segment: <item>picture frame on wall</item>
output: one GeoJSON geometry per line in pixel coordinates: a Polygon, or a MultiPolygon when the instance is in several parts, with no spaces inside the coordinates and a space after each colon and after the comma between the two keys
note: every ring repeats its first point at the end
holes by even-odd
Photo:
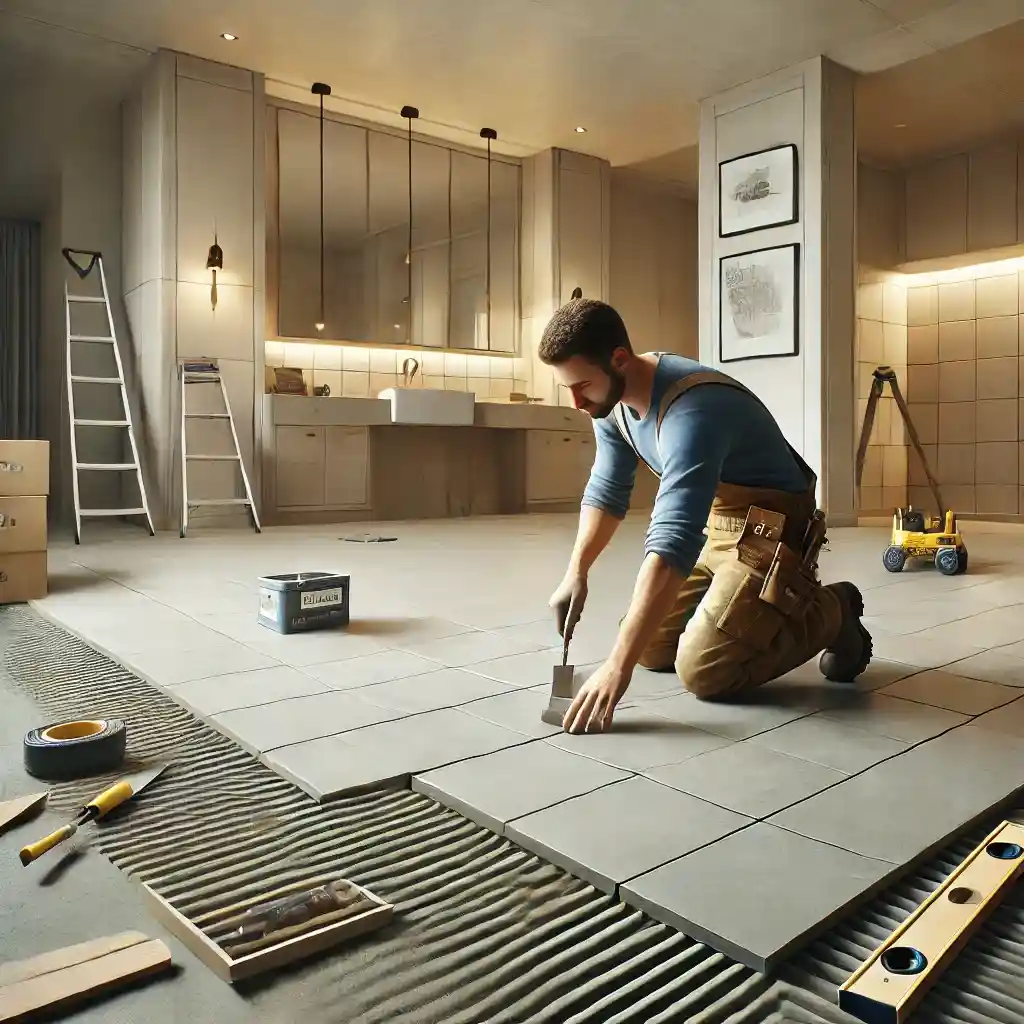
{"type": "Polygon", "coordinates": [[[800,244],[793,243],[719,257],[719,360],[722,364],[747,360],[795,356],[799,354],[800,302],[800,244]]]}
{"type": "Polygon", "coordinates": [[[784,144],[730,159],[719,163],[719,237],[725,238],[739,236],[750,232],[797,223],[799,218],[798,201],[798,157],[796,144],[784,144]]]}

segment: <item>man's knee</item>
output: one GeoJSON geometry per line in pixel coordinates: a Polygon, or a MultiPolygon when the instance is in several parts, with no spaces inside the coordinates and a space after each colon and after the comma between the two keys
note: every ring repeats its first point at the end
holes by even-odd
{"type": "Polygon", "coordinates": [[[719,647],[712,651],[697,649],[695,645],[682,644],[675,660],[675,670],[686,690],[699,700],[710,702],[722,702],[734,699],[740,694],[767,682],[751,663],[750,652],[737,643],[731,652],[729,647],[719,647]]]}
{"type": "Polygon", "coordinates": [[[673,670],[676,658],[676,645],[658,644],[653,644],[642,653],[638,663],[642,668],[656,672],[668,672],[673,670]]]}

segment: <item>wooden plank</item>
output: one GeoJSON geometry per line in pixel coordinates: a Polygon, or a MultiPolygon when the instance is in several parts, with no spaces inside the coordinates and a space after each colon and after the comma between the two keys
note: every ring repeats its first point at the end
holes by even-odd
{"type": "Polygon", "coordinates": [[[6,801],[0,803],[0,835],[4,832],[7,828],[18,823],[28,817],[33,811],[42,807],[49,795],[49,791],[40,792],[6,801]]]}
{"type": "Polygon", "coordinates": [[[172,966],[170,950],[160,940],[146,940],[57,970],[53,970],[0,988],[0,1021],[7,1022],[35,1019],[42,1012],[63,1009],[168,969],[172,966]]]}
{"type": "Polygon", "coordinates": [[[0,965],[0,987],[6,986],[69,967],[148,941],[148,937],[140,932],[127,931],[115,935],[92,940],[44,953],[32,958],[0,965]]]}

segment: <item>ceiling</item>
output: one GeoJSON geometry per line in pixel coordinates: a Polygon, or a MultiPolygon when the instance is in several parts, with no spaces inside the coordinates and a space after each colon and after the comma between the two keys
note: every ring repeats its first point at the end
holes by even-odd
{"type": "Polygon", "coordinates": [[[1024,17],[1024,0],[642,0],[631,5],[620,0],[293,0],[89,0],[0,0],[0,59],[27,36],[64,60],[107,39],[121,45],[108,48],[115,77],[139,53],[166,47],[258,70],[269,76],[271,92],[309,99],[309,82],[320,79],[333,85],[332,105],[376,120],[397,121],[394,112],[408,102],[421,108],[423,132],[470,141],[484,125],[497,128],[501,151],[524,154],[555,145],[603,156],[617,165],[643,163],[695,144],[698,99],[822,52],[860,71],[874,72],[934,53],[1024,17]],[[45,27],[52,25],[72,29],[71,46],[45,27]],[[239,35],[233,44],[219,38],[225,30],[239,35]]]}

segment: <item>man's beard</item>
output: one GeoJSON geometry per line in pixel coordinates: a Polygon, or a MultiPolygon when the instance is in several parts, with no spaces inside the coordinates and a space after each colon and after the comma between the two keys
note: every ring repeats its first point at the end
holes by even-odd
{"type": "Polygon", "coordinates": [[[624,375],[616,371],[613,367],[609,367],[607,372],[610,380],[609,391],[604,401],[599,405],[587,406],[584,410],[594,419],[603,419],[610,415],[623,396],[626,384],[624,375]]]}

